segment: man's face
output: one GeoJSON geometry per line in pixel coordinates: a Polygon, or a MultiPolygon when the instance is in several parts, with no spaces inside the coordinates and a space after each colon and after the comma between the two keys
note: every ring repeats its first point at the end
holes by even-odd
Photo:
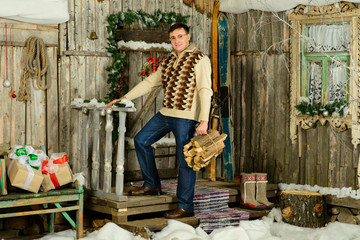
{"type": "Polygon", "coordinates": [[[187,34],[184,28],[179,28],[170,33],[170,38],[173,49],[179,54],[189,46],[190,36],[190,34],[187,34]]]}

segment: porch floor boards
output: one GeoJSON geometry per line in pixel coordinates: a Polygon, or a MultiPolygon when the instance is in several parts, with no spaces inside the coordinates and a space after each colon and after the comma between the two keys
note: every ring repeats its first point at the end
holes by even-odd
{"type": "MultiPolygon", "coordinates": [[[[145,227],[151,231],[158,231],[167,226],[168,219],[162,217],[163,212],[176,208],[177,204],[177,196],[165,194],[160,196],[128,196],[128,201],[124,202],[119,202],[107,200],[92,196],[85,195],[85,208],[93,211],[111,215],[112,221],[122,227],[132,232],[138,233],[141,235],[146,236],[145,227]]],[[[229,190],[229,205],[234,205],[234,208],[250,212],[250,219],[261,217],[268,214],[270,211],[250,211],[236,207],[236,204],[240,202],[241,197],[239,187],[236,182],[212,181],[205,179],[196,180],[196,184],[200,186],[212,187],[229,190]]],[[[198,226],[199,220],[193,217],[179,219],[179,220],[194,227],[198,226]]],[[[269,198],[275,197],[277,192],[277,184],[268,184],[268,190],[267,194],[269,198]]],[[[130,189],[130,184],[126,184],[124,187],[124,194],[127,194],[130,189]]]]}

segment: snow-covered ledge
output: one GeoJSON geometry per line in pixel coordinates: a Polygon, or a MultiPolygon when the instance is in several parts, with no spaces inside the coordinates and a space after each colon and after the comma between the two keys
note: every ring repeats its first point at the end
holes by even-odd
{"type": "Polygon", "coordinates": [[[360,190],[354,190],[350,187],[348,188],[344,187],[340,189],[341,188],[336,188],[322,187],[315,185],[313,186],[307,185],[291,184],[279,183],[279,189],[282,190],[293,190],[306,191],[317,192],[326,195],[332,195],[337,197],[340,198],[350,197],[354,199],[359,200],[360,198],[360,190]]]}
{"type": "Polygon", "coordinates": [[[118,46],[120,49],[124,48],[132,50],[145,50],[159,49],[170,52],[172,49],[172,45],[168,43],[147,43],[143,41],[130,41],[126,42],[122,40],[118,42],[118,46]]]}

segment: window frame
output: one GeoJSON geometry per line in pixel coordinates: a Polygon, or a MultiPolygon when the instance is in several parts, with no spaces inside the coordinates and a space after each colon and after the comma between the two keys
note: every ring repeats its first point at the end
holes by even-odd
{"type": "MultiPolygon", "coordinates": [[[[355,147],[360,143],[359,110],[359,104],[352,104],[350,100],[359,99],[359,93],[356,86],[360,86],[359,77],[355,69],[360,69],[359,56],[359,37],[354,38],[353,36],[358,36],[360,25],[360,10],[354,3],[340,2],[337,7],[333,5],[317,7],[311,6],[299,5],[293,12],[288,15],[288,19],[291,25],[290,30],[290,136],[292,143],[296,143],[297,139],[297,134],[300,129],[307,129],[312,128],[317,121],[324,125],[329,122],[335,131],[344,131],[351,128],[351,134],[352,142],[355,147]],[[311,24],[340,24],[344,23],[350,23],[350,50],[347,58],[347,62],[350,69],[348,72],[350,77],[347,81],[347,95],[350,101],[349,108],[349,115],[342,117],[336,117],[317,115],[312,116],[296,114],[296,110],[295,105],[298,104],[301,93],[305,92],[303,84],[305,80],[302,79],[304,75],[303,71],[307,71],[302,64],[307,63],[306,59],[320,60],[323,56],[322,63],[326,62],[329,67],[329,58],[320,53],[307,53],[305,57],[306,44],[300,35],[305,33],[306,27],[311,24]]],[[[325,52],[330,56],[339,56],[341,60],[345,58],[345,54],[338,52],[325,52]]],[[[323,74],[327,74],[328,68],[323,67],[323,74]]],[[[323,99],[322,93],[322,103],[326,100],[327,96],[323,99]]],[[[326,83],[328,89],[328,74],[326,83]]]]}

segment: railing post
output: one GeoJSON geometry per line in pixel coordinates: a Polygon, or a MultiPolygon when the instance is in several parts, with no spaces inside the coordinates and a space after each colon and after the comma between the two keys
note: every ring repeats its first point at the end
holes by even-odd
{"type": "Polygon", "coordinates": [[[83,114],[81,129],[81,135],[80,164],[85,178],[85,182],[84,186],[89,194],[93,196],[114,201],[127,201],[127,196],[123,196],[124,186],[124,175],[125,153],[125,134],[126,130],[125,125],[127,112],[134,112],[137,110],[133,107],[114,107],[108,110],[104,104],[98,106],[93,100],[88,103],[75,99],[72,104],[72,108],[81,110],[83,114]],[[114,149],[112,135],[115,130],[113,121],[114,117],[113,112],[119,112],[119,120],[118,135],[116,160],[113,159],[113,151],[114,149]],[[105,134],[105,141],[100,142],[100,138],[101,124],[100,117],[106,117],[105,134]],[[101,155],[103,157],[104,167],[102,172],[100,172],[100,163],[102,163],[101,155]],[[115,185],[112,180],[114,176],[116,170],[116,174],[115,185]],[[90,144],[92,144],[92,150],[91,156],[88,155],[91,148],[90,144]],[[100,190],[100,180],[103,182],[100,190]],[[116,167],[113,167],[114,160],[116,163],[116,167]],[[115,192],[111,191],[115,186],[115,192]],[[92,137],[92,143],[90,141],[90,137],[92,137]],[[90,122],[92,126],[88,126],[90,122]],[[90,111],[93,111],[90,116],[90,111]],[[100,148],[100,143],[103,147],[100,148]],[[91,162],[91,167],[89,166],[91,162]]]}
{"type": "Polygon", "coordinates": [[[125,135],[126,129],[125,124],[126,116],[126,112],[122,111],[119,111],[119,117],[118,140],[116,168],[116,195],[119,196],[123,195],[124,181],[124,172],[125,152],[125,135]]]}
{"type": "Polygon", "coordinates": [[[100,124],[99,113],[98,109],[95,108],[93,111],[93,139],[92,164],[91,185],[91,189],[94,190],[98,190],[99,188],[99,176],[100,156],[100,143],[99,138],[100,124]]]}
{"type": "Polygon", "coordinates": [[[105,151],[104,162],[105,160],[104,169],[104,174],[103,191],[107,193],[111,193],[111,181],[112,161],[112,141],[113,121],[112,109],[107,109],[106,112],[106,124],[105,128],[106,134],[105,151]]]}
{"type": "Polygon", "coordinates": [[[90,185],[90,181],[89,177],[90,177],[88,165],[88,160],[89,162],[88,155],[88,146],[87,129],[88,117],[88,113],[89,113],[87,108],[83,108],[82,111],[82,119],[83,117],[82,126],[81,146],[81,156],[80,154],[81,160],[80,158],[81,164],[81,171],[82,169],[84,174],[85,180],[85,186],[87,189],[90,185]]]}

